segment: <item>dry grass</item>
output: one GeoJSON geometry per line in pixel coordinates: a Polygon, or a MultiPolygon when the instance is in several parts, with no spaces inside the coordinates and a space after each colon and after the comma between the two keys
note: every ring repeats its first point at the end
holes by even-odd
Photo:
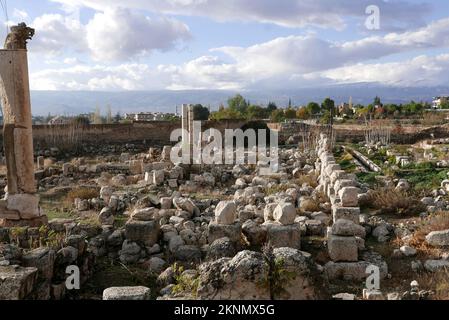
{"type": "Polygon", "coordinates": [[[420,227],[419,232],[425,235],[433,231],[440,231],[449,229],[449,212],[447,211],[441,211],[436,213],[423,222],[422,226],[420,227]]]}
{"type": "Polygon", "coordinates": [[[303,199],[301,201],[301,211],[304,212],[315,212],[320,211],[320,206],[319,208],[320,201],[311,197],[307,197],[309,198],[303,199]]]}
{"type": "MultiPolygon", "coordinates": [[[[411,239],[407,244],[417,249],[420,257],[423,258],[435,257],[439,257],[441,250],[432,246],[426,242],[425,238],[427,234],[433,231],[438,231],[445,230],[449,229],[449,212],[441,211],[436,213],[421,223],[416,231],[413,235],[411,239]]],[[[399,237],[394,242],[395,246],[399,247],[405,244],[399,237]]]]}
{"type": "Polygon", "coordinates": [[[381,189],[376,189],[371,192],[370,193],[366,202],[374,209],[379,210],[384,214],[394,214],[404,216],[416,214],[420,213],[426,209],[424,205],[415,197],[403,192],[388,188],[379,188],[381,189]]]}
{"type": "Polygon", "coordinates": [[[423,273],[418,276],[417,280],[420,285],[420,289],[430,290],[434,291],[435,294],[430,297],[434,300],[449,300],[449,270],[446,269],[432,273],[423,273]]]}
{"type": "Polygon", "coordinates": [[[305,183],[309,185],[314,188],[316,188],[318,185],[318,176],[314,174],[311,174],[307,175],[303,174],[294,180],[294,183],[300,186],[301,186],[305,183]]]}
{"type": "Polygon", "coordinates": [[[97,198],[99,195],[99,191],[93,188],[90,188],[80,187],[69,191],[69,192],[66,197],[66,201],[69,203],[73,203],[76,198],[78,198],[84,200],[88,199],[97,198]]]}
{"type": "Polygon", "coordinates": [[[265,187],[264,189],[264,193],[269,196],[280,192],[284,192],[290,188],[291,187],[285,184],[277,184],[270,187],[265,187]]]}

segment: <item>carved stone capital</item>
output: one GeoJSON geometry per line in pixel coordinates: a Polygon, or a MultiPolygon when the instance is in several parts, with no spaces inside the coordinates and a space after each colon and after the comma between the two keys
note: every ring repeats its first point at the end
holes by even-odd
{"type": "Polygon", "coordinates": [[[23,49],[27,49],[27,41],[32,39],[35,33],[35,30],[29,27],[25,23],[21,23],[16,26],[12,26],[11,31],[8,35],[5,42],[4,47],[6,49],[12,50],[23,49]]]}

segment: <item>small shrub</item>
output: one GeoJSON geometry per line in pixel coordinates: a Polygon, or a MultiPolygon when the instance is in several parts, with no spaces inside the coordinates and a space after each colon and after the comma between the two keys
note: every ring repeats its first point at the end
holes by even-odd
{"type": "Polygon", "coordinates": [[[376,189],[369,193],[368,198],[366,202],[370,205],[370,207],[381,211],[381,213],[386,214],[408,215],[417,214],[425,210],[425,206],[416,198],[404,192],[389,188],[380,188],[376,189]]]}
{"type": "Polygon", "coordinates": [[[264,189],[264,193],[267,195],[272,195],[281,192],[285,192],[290,187],[287,185],[281,184],[277,184],[270,187],[265,187],[264,189]]]}
{"type": "Polygon", "coordinates": [[[316,188],[318,185],[318,176],[315,174],[311,174],[305,175],[307,174],[303,174],[294,180],[295,181],[293,182],[300,186],[301,186],[305,183],[309,185],[314,188],[316,188]]]}
{"type": "Polygon", "coordinates": [[[99,197],[99,191],[93,188],[80,187],[75,189],[74,189],[69,192],[66,197],[66,201],[70,203],[73,203],[76,198],[83,199],[81,200],[86,200],[99,197]]]}
{"type": "Polygon", "coordinates": [[[175,284],[172,290],[173,293],[176,294],[189,293],[195,298],[197,297],[197,293],[199,284],[199,277],[192,278],[183,274],[184,268],[176,263],[172,267],[174,274],[175,284]]]}
{"type": "Polygon", "coordinates": [[[430,297],[434,300],[449,300],[449,269],[444,269],[439,271],[431,273],[424,273],[418,276],[417,280],[421,288],[428,290],[432,290],[435,294],[430,297]]]}
{"type": "Polygon", "coordinates": [[[262,250],[264,257],[265,261],[269,268],[268,276],[260,285],[265,288],[269,289],[270,293],[271,299],[278,297],[285,291],[285,288],[288,284],[291,281],[296,278],[296,273],[288,270],[284,267],[285,263],[283,259],[275,258],[273,252],[273,248],[270,244],[266,244],[262,250]]]}
{"type": "Polygon", "coordinates": [[[320,209],[319,204],[322,203],[319,199],[316,199],[309,197],[305,199],[301,199],[301,210],[304,212],[315,212],[320,211],[320,209]]]}

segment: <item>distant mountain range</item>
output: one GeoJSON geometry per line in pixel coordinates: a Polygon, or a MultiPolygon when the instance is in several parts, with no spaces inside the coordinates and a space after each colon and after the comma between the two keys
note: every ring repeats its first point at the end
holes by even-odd
{"type": "MultiPolygon", "coordinates": [[[[73,115],[84,113],[93,112],[98,105],[104,114],[108,105],[111,107],[113,113],[139,112],[144,111],[175,112],[176,107],[184,103],[200,103],[206,106],[210,105],[212,110],[216,110],[221,103],[226,104],[227,99],[237,93],[236,91],[204,90],[174,91],[165,90],[161,91],[133,91],[111,92],[83,91],[31,91],[33,115],[37,116],[55,115],[73,115]]],[[[315,88],[300,88],[293,90],[259,91],[239,91],[242,95],[252,103],[265,105],[272,100],[279,106],[286,106],[290,98],[294,105],[302,105],[312,101],[320,102],[330,96],[336,103],[347,102],[351,96],[353,103],[370,104],[376,95],[381,97],[383,103],[403,103],[411,100],[420,101],[431,101],[433,97],[441,95],[449,95],[449,87],[417,87],[403,88],[382,86],[368,83],[369,84],[344,85],[315,88]]]]}

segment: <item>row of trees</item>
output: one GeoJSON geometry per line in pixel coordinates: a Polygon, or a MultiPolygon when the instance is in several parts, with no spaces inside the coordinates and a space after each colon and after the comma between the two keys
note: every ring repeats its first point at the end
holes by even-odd
{"type": "Polygon", "coordinates": [[[322,116],[328,119],[330,118],[331,114],[335,115],[335,102],[329,98],[326,99],[320,104],[313,102],[309,103],[306,107],[300,108],[294,108],[290,99],[288,108],[279,108],[274,102],[270,102],[266,107],[252,104],[241,95],[238,94],[227,101],[228,106],[221,105],[218,111],[211,113],[209,117],[211,119],[217,120],[228,119],[241,119],[254,120],[269,119],[273,121],[278,122],[290,119],[307,119],[313,116],[322,116]]]}
{"type": "MultiPolygon", "coordinates": [[[[421,116],[430,105],[425,103],[418,103],[413,101],[405,104],[382,104],[380,97],[375,97],[372,103],[366,106],[358,104],[354,106],[347,104],[336,107],[334,100],[327,98],[321,103],[311,102],[304,106],[294,108],[290,99],[287,107],[283,108],[279,108],[274,102],[269,102],[267,106],[262,106],[254,104],[244,98],[240,93],[232,97],[227,100],[227,106],[220,105],[219,110],[214,112],[210,112],[209,108],[199,104],[193,106],[195,120],[213,120],[234,119],[257,120],[264,120],[268,119],[278,123],[287,120],[299,119],[303,120],[312,119],[319,119],[324,123],[329,123],[336,116],[348,119],[366,119],[395,118],[415,116],[421,116]]],[[[106,115],[102,115],[99,107],[96,108],[95,112],[87,116],[77,116],[73,121],[80,124],[97,124],[120,123],[124,121],[118,112],[114,117],[108,105],[106,115]]],[[[172,115],[167,115],[166,120],[179,120],[179,117],[172,115]]],[[[442,105],[442,109],[449,109],[449,102],[442,105]]],[[[52,118],[50,114],[43,122],[47,122],[52,118]]]]}
{"type": "Polygon", "coordinates": [[[395,118],[415,116],[420,116],[431,106],[426,103],[419,103],[414,101],[404,104],[382,104],[380,97],[375,97],[372,103],[366,106],[358,104],[354,106],[346,104],[337,107],[334,100],[327,98],[321,103],[311,102],[304,106],[296,108],[292,106],[290,100],[288,108],[278,108],[275,103],[271,102],[265,107],[252,104],[241,95],[238,94],[227,101],[228,107],[221,105],[218,111],[210,113],[209,118],[218,120],[225,119],[246,119],[250,120],[271,119],[272,121],[279,122],[290,119],[299,119],[303,120],[312,119],[319,119],[324,123],[328,123],[335,117],[342,117],[347,119],[386,118],[395,118]]]}

